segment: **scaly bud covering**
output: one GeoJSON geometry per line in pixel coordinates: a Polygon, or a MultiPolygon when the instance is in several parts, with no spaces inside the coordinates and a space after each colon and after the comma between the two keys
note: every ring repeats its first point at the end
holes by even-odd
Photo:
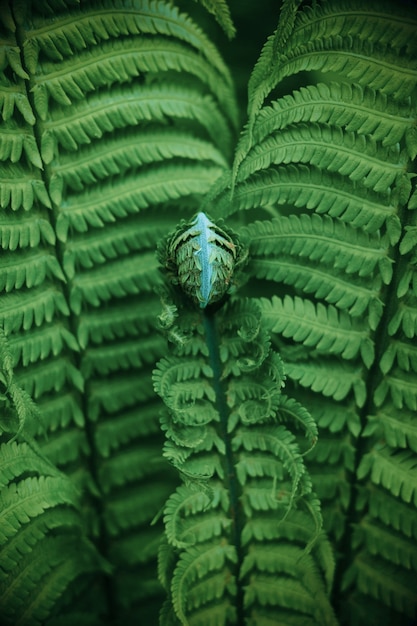
{"type": "Polygon", "coordinates": [[[229,288],[234,271],[240,256],[240,246],[236,238],[227,231],[213,223],[204,212],[199,212],[195,218],[189,223],[185,224],[170,237],[166,245],[167,259],[166,266],[173,276],[174,282],[180,284],[185,293],[202,308],[221,299],[229,288]]]}

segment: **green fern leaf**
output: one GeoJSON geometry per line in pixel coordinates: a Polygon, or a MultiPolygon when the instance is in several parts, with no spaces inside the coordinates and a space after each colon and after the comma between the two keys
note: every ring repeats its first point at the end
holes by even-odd
{"type": "Polygon", "coordinates": [[[21,329],[26,330],[30,329],[33,325],[40,326],[45,322],[49,323],[58,312],[65,316],[69,314],[69,309],[64,297],[63,293],[48,281],[46,281],[39,287],[33,287],[25,292],[29,297],[22,297],[24,290],[20,290],[18,294],[13,292],[1,296],[0,309],[4,325],[4,330],[7,335],[13,331],[17,331],[21,329]]]}
{"type": "Polygon", "coordinates": [[[0,160],[5,161],[9,160],[13,163],[18,163],[24,155],[31,164],[38,168],[42,168],[42,163],[36,142],[29,125],[21,127],[12,119],[3,122],[2,129],[2,141],[0,149],[0,160]]]}
{"type": "Polygon", "coordinates": [[[128,336],[137,337],[142,331],[145,336],[152,331],[155,326],[154,314],[157,304],[157,299],[150,296],[138,311],[135,303],[121,303],[116,307],[109,307],[105,310],[101,309],[93,309],[80,315],[77,331],[77,339],[81,348],[85,349],[90,343],[99,344],[105,341],[110,341],[128,336]]]}
{"type": "Polygon", "coordinates": [[[279,259],[254,259],[252,266],[254,275],[259,278],[264,278],[291,285],[308,293],[314,293],[316,298],[323,299],[343,310],[347,310],[353,318],[362,315],[368,308],[373,319],[372,326],[375,326],[382,312],[379,297],[378,283],[373,290],[369,289],[369,283],[358,279],[355,285],[346,279],[345,275],[334,272],[330,274],[320,267],[311,263],[304,263],[298,260],[295,264],[293,259],[286,257],[279,259]]]}
{"type": "Polygon", "coordinates": [[[374,434],[378,428],[382,432],[385,439],[389,446],[393,448],[409,448],[417,453],[416,426],[413,420],[413,412],[400,411],[394,407],[387,404],[384,408],[379,410],[375,416],[369,416],[369,421],[366,429],[363,435],[370,434],[374,434]]]}
{"type": "Polygon", "coordinates": [[[350,578],[355,577],[358,581],[358,583],[365,593],[379,601],[383,600],[381,595],[385,594],[385,599],[384,603],[412,619],[415,613],[416,607],[416,602],[414,590],[414,580],[408,576],[408,572],[402,568],[401,569],[379,558],[371,557],[367,555],[359,555],[356,559],[353,567],[350,573],[350,578]]]}
{"type": "Polygon", "coordinates": [[[355,84],[330,82],[307,86],[272,103],[270,107],[261,108],[252,128],[252,139],[258,143],[264,140],[268,135],[295,123],[310,122],[335,126],[343,126],[346,130],[362,134],[372,135],[375,141],[381,141],[383,146],[392,145],[400,141],[413,125],[416,113],[409,103],[391,100],[381,92],[355,84]]]}
{"type": "Polygon", "coordinates": [[[28,394],[36,399],[40,398],[45,393],[51,391],[60,392],[66,383],[77,390],[82,391],[84,387],[84,381],[80,372],[64,355],[61,355],[54,359],[49,359],[39,363],[33,364],[30,370],[21,370],[18,375],[18,382],[28,394]]]}
{"type": "MultiPolygon", "coordinates": [[[[177,615],[181,621],[186,623],[185,612],[188,603],[187,596],[188,589],[192,583],[205,577],[206,584],[212,584],[211,579],[216,574],[218,570],[224,570],[224,566],[229,563],[233,564],[236,560],[235,550],[233,546],[216,544],[207,544],[203,547],[195,547],[187,551],[183,556],[176,567],[172,581],[172,592],[174,600],[174,608],[177,615]]],[[[234,615],[233,604],[230,602],[224,606],[219,624],[226,624],[228,618],[234,615]]],[[[215,590],[214,597],[225,597],[224,590],[234,586],[232,582],[228,582],[227,570],[222,575],[223,587],[220,593],[215,590]]]]}
{"type": "Polygon", "coordinates": [[[359,368],[352,369],[340,364],[335,361],[329,360],[328,362],[322,361],[319,363],[287,363],[287,372],[288,376],[296,380],[304,387],[311,388],[313,391],[321,393],[326,397],[331,397],[336,400],[341,401],[353,390],[355,399],[360,408],[364,404],[366,397],[366,390],[359,368]]]}
{"type": "Polygon", "coordinates": [[[0,479],[0,487],[2,489],[15,479],[30,471],[35,472],[39,472],[46,476],[57,476],[59,472],[46,459],[34,454],[33,450],[25,443],[12,442],[7,444],[1,444],[1,455],[2,461],[0,479]]]}
{"type": "Polygon", "coordinates": [[[305,214],[298,217],[293,215],[286,218],[277,218],[269,222],[257,222],[248,229],[248,237],[251,241],[252,252],[255,257],[264,255],[271,258],[274,253],[283,254],[289,254],[331,265],[335,268],[344,268],[348,274],[356,273],[360,276],[371,274],[377,263],[385,283],[389,284],[392,277],[391,260],[387,258],[386,251],[382,246],[378,236],[373,237],[367,234],[325,217],[321,217],[314,214],[310,216],[305,214]]]}
{"type": "Polygon", "coordinates": [[[325,306],[319,303],[315,306],[313,302],[297,297],[293,299],[287,296],[282,300],[275,296],[269,301],[265,299],[261,300],[263,316],[270,326],[272,331],[293,339],[326,354],[339,354],[345,359],[354,359],[359,352],[366,366],[370,367],[374,359],[374,347],[365,325],[355,318],[351,318],[343,311],[339,311],[331,305],[325,306]]]}
{"type": "Polygon", "coordinates": [[[32,172],[26,170],[19,165],[14,164],[7,166],[3,166],[3,170],[0,177],[1,188],[0,195],[0,205],[3,209],[9,206],[14,212],[21,208],[28,212],[33,206],[38,199],[45,207],[51,208],[50,200],[43,181],[40,178],[34,177],[32,172]]]}
{"type": "Polygon", "coordinates": [[[176,38],[195,48],[217,68],[219,72],[230,79],[228,70],[216,47],[200,28],[185,14],[179,12],[178,8],[160,1],[142,1],[139,6],[133,1],[125,5],[118,5],[113,2],[104,0],[95,8],[90,6],[82,7],[77,6],[75,11],[68,7],[67,26],[64,33],[52,15],[47,22],[47,28],[43,28],[35,21],[33,30],[28,33],[26,62],[31,71],[35,71],[40,50],[49,57],[59,62],[76,51],[82,51],[89,45],[95,45],[97,36],[104,40],[122,35],[158,34],[176,38]]]}
{"type": "Polygon", "coordinates": [[[160,168],[154,168],[138,175],[131,175],[120,181],[107,183],[107,189],[88,191],[69,199],[67,204],[60,213],[57,222],[57,236],[62,241],[66,241],[69,228],[84,233],[91,227],[98,228],[132,214],[136,214],[141,210],[151,206],[173,201],[185,196],[203,193],[209,186],[211,181],[217,177],[221,171],[218,167],[188,166],[169,165],[160,168]]]}
{"type": "Polygon", "coordinates": [[[358,529],[356,538],[359,543],[365,543],[368,551],[374,555],[379,555],[388,560],[407,569],[417,570],[417,554],[415,549],[408,540],[398,533],[394,534],[380,524],[373,524],[368,520],[364,520],[358,529]]]}
{"type": "Polygon", "coordinates": [[[236,32],[230,13],[229,7],[226,0],[197,0],[211,13],[214,15],[217,21],[227,35],[230,40],[235,36],[236,32]]]}
{"type": "Polygon", "coordinates": [[[371,5],[364,7],[357,4],[355,13],[351,5],[347,11],[339,4],[329,2],[298,13],[292,34],[277,61],[273,60],[274,37],[270,37],[266,43],[249,82],[249,92],[251,105],[249,109],[249,119],[253,119],[265,98],[280,81],[289,74],[294,74],[302,70],[319,70],[323,72],[337,72],[345,75],[352,81],[383,91],[395,92],[398,99],[406,97],[412,88],[415,67],[409,57],[414,51],[412,42],[413,22],[406,10],[394,17],[388,3],[378,10],[371,5]],[[404,58],[398,58],[402,48],[401,41],[408,55],[404,58]],[[367,30],[367,35],[363,35],[363,30],[367,30]],[[393,72],[392,65],[397,65],[393,72]],[[365,20],[367,27],[362,26],[365,20]]]}
{"type": "Polygon", "coordinates": [[[358,472],[359,476],[364,476],[371,470],[371,479],[376,484],[380,484],[394,495],[401,498],[404,502],[408,503],[412,502],[416,505],[417,492],[416,471],[416,461],[413,453],[407,450],[394,453],[387,447],[364,456],[358,472]]]}
{"type": "Polygon", "coordinates": [[[155,37],[151,39],[143,38],[102,43],[77,56],[77,65],[74,65],[72,57],[59,63],[59,73],[55,72],[55,64],[42,64],[43,77],[37,78],[34,88],[37,102],[42,101],[42,107],[48,107],[48,97],[52,98],[67,107],[74,101],[84,98],[85,94],[92,90],[116,81],[121,82],[128,81],[146,72],[156,73],[173,71],[192,74],[208,86],[212,94],[217,98],[231,121],[236,119],[236,111],[229,87],[222,75],[215,70],[212,65],[188,48],[177,42],[155,37]]]}
{"type": "MultiPolygon", "coordinates": [[[[290,204],[296,207],[304,207],[315,210],[318,214],[325,213],[357,227],[363,227],[366,232],[374,232],[384,224],[393,220],[398,225],[394,195],[383,193],[377,193],[363,186],[359,180],[356,184],[348,183],[341,175],[320,170],[300,164],[288,164],[285,168],[282,166],[258,172],[235,188],[232,201],[228,198],[221,199],[219,210],[227,215],[236,210],[263,207],[274,214],[277,205],[290,204]]],[[[392,244],[398,242],[398,233],[395,241],[393,238],[392,244]]]]}
{"type": "Polygon", "coordinates": [[[105,148],[100,146],[85,146],[79,153],[79,157],[75,163],[72,154],[64,155],[55,171],[55,175],[61,179],[73,189],[80,191],[87,185],[116,174],[121,174],[131,167],[171,159],[191,159],[197,161],[210,161],[221,167],[226,167],[227,163],[223,154],[210,143],[178,130],[168,129],[153,131],[143,129],[137,134],[130,129],[128,133],[119,133],[116,138],[109,140],[105,148]]]}
{"type": "Polygon", "coordinates": [[[408,156],[400,153],[397,145],[384,148],[380,147],[368,136],[344,132],[340,128],[322,124],[313,124],[305,125],[300,123],[271,136],[253,147],[240,167],[237,179],[238,183],[260,169],[266,169],[269,165],[294,162],[309,163],[320,168],[346,175],[355,181],[359,181],[376,191],[383,191],[404,175],[404,165],[408,156]]]}
{"type": "Polygon", "coordinates": [[[416,538],[417,526],[417,513],[415,507],[400,500],[395,499],[390,493],[385,490],[374,486],[370,489],[369,506],[369,511],[373,518],[380,520],[386,525],[391,527],[400,532],[408,538],[416,538]]]}
{"type": "MultiPolygon", "coordinates": [[[[90,143],[92,139],[101,137],[104,133],[128,126],[135,126],[139,123],[143,124],[152,120],[164,123],[169,119],[180,120],[184,119],[195,120],[206,130],[214,144],[222,151],[227,153],[227,147],[231,139],[231,132],[228,125],[211,96],[194,87],[189,87],[185,82],[183,86],[167,83],[168,84],[142,85],[140,91],[125,88],[113,89],[111,102],[100,93],[88,96],[81,102],[73,103],[68,112],[66,107],[50,121],[45,122],[45,129],[41,141],[41,155],[47,164],[51,161],[61,146],[67,151],[74,151],[84,144],[90,143]]],[[[44,105],[35,100],[38,108],[44,105]]],[[[39,98],[38,92],[35,92],[35,98],[39,98]]]]}
{"type": "Polygon", "coordinates": [[[18,484],[12,483],[0,493],[2,506],[1,511],[1,543],[4,543],[18,531],[21,525],[29,522],[31,518],[41,515],[46,509],[64,504],[76,506],[78,499],[78,495],[74,487],[67,478],[55,475],[56,476],[42,476],[38,478],[32,477],[20,480],[18,484]]]}

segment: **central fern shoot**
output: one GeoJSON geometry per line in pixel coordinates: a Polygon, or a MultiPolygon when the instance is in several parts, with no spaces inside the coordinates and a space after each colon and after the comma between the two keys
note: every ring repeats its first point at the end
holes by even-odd
{"type": "MultiPolygon", "coordinates": [[[[233,256],[237,262],[244,256],[243,247],[228,230],[221,230],[200,212],[189,228],[180,227],[168,240],[165,250],[170,254],[165,263],[174,284],[185,287],[186,298],[178,290],[173,292],[171,321],[176,320],[175,332],[170,337],[182,337],[175,344],[173,356],[162,358],[154,372],[154,386],[168,408],[160,420],[166,436],[164,455],[178,470],[184,482],[168,500],[164,509],[166,543],[161,547],[159,570],[161,581],[169,593],[162,623],[167,623],[168,616],[182,624],[242,624],[283,623],[293,613],[313,624],[336,624],[328,599],[333,559],[328,543],[321,530],[321,515],[318,501],[313,493],[302,455],[316,443],[317,426],[304,407],[282,393],[285,377],[283,364],[279,355],[272,349],[257,305],[248,299],[230,300],[212,305],[209,296],[206,307],[200,289],[206,279],[204,263],[199,264],[199,253],[211,236],[214,243],[228,241],[228,250],[239,250],[233,256]],[[172,263],[173,258],[195,264],[188,286],[182,284],[186,271],[172,263]],[[172,253],[188,243],[192,245],[185,256],[172,253]],[[202,235],[197,229],[210,228],[202,235]]],[[[216,294],[226,295],[229,282],[220,283],[220,277],[233,275],[237,264],[221,267],[222,257],[212,253],[211,259],[216,259],[216,294]]],[[[207,248],[201,259],[210,260],[207,248]]]]}

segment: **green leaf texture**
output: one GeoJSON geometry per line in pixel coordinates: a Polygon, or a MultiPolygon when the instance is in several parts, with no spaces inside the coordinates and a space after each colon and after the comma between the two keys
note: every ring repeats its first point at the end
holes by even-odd
{"type": "Polygon", "coordinates": [[[417,14],[412,2],[357,0],[282,1],[282,9],[213,0],[179,4],[196,17],[191,18],[167,0],[11,0],[0,5],[0,621],[4,626],[105,626],[122,623],[259,626],[338,623],[348,626],[410,626],[416,618],[417,460],[417,225],[416,158],[417,150],[417,14]],[[167,298],[155,248],[175,226],[200,212],[225,220],[248,246],[247,264],[225,285],[228,301],[202,312],[181,297],[167,298]],[[236,104],[234,82],[247,82],[247,98],[236,104]],[[263,46],[254,44],[258,25],[270,35],[263,46]],[[281,389],[281,359],[285,364],[285,388],[281,389]],[[243,70],[250,54],[251,75],[243,70]]]}
{"type": "Polygon", "coordinates": [[[159,401],[152,389],[151,372],[155,362],[166,352],[166,340],[156,331],[161,281],[155,251],[158,242],[180,218],[193,214],[209,188],[230,162],[237,122],[237,111],[230,74],[215,46],[193,20],[167,1],[107,0],[83,3],[55,1],[2,4],[0,111],[1,115],[0,224],[1,265],[0,280],[0,318],[8,364],[1,379],[3,396],[1,466],[2,476],[1,624],[121,623],[147,619],[155,624],[165,594],[157,578],[156,558],[162,527],[149,525],[178,481],[161,454],[162,438],[159,433],[159,401]]]}
{"type": "Polygon", "coordinates": [[[328,2],[298,10],[290,36],[278,47],[272,35],[266,43],[249,82],[249,119],[238,143],[230,186],[217,191],[214,203],[219,215],[230,214],[243,223],[250,249],[248,294],[259,295],[260,308],[286,363],[289,392],[309,409],[319,425],[319,441],[305,461],[323,508],[324,525],[339,551],[334,595],[346,624],[409,624],[417,611],[417,597],[414,590],[417,567],[411,555],[416,517],[415,480],[416,463],[415,420],[417,405],[416,351],[415,192],[417,50],[415,43],[417,14],[404,4],[395,9],[390,3],[328,2]],[[286,88],[301,73],[300,88],[286,88]]]}

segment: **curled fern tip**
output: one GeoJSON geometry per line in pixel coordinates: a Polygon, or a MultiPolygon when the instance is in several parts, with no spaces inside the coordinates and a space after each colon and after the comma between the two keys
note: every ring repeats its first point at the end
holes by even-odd
{"type": "Polygon", "coordinates": [[[244,260],[242,248],[235,234],[229,230],[217,225],[203,212],[199,212],[190,222],[181,224],[177,230],[169,236],[166,246],[164,264],[174,284],[179,284],[186,295],[192,299],[200,308],[204,308],[222,299],[225,294],[233,287],[236,267],[244,260]]]}

